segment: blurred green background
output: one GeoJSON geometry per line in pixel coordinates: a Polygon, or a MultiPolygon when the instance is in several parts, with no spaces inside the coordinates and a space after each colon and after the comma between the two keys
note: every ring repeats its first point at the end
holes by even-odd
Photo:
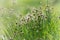
{"type": "MultiPolygon", "coordinates": [[[[54,8],[54,11],[52,12],[57,13],[55,15],[57,15],[58,18],[60,16],[60,0],[0,0],[0,40],[2,40],[2,37],[4,40],[7,40],[7,38],[6,39],[4,39],[4,36],[3,35],[6,35],[4,31],[6,31],[9,36],[9,33],[6,31],[7,27],[11,26],[11,23],[15,26],[15,24],[19,19],[20,18],[20,14],[21,14],[24,16],[28,13],[28,11],[30,11],[29,8],[31,8],[31,7],[38,7],[39,5],[43,5],[43,9],[46,6],[47,3],[47,1],[49,5],[54,8]]],[[[60,21],[59,22],[60,23],[60,21]]],[[[60,26],[60,25],[59,26],[60,26]]],[[[60,27],[59,27],[60,28],[60,27]]],[[[59,30],[59,29],[58,29],[59,30]]],[[[59,32],[60,33],[60,32],[59,32]]]]}

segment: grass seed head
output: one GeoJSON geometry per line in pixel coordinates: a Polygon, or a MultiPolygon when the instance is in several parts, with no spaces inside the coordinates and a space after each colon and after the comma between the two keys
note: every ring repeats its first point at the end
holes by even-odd
{"type": "Polygon", "coordinates": [[[35,14],[34,12],[33,16],[37,15],[35,14]]]}
{"type": "Polygon", "coordinates": [[[47,5],[45,9],[45,10],[47,13],[50,9],[51,8],[47,5]]]}
{"type": "Polygon", "coordinates": [[[41,14],[42,14],[42,11],[38,12],[41,14]]]}
{"type": "Polygon", "coordinates": [[[32,8],[31,14],[32,13],[36,13],[38,10],[36,8],[32,8]]]}

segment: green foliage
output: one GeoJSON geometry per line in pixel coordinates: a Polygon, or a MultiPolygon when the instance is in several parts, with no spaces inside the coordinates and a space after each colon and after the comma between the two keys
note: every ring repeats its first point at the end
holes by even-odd
{"type": "MultiPolygon", "coordinates": [[[[8,4],[5,7],[7,7],[7,8],[2,8],[3,12],[0,12],[1,13],[1,18],[0,19],[4,20],[2,22],[4,26],[4,29],[3,29],[4,33],[5,33],[3,37],[7,39],[4,39],[2,38],[1,40],[60,40],[60,33],[59,32],[60,32],[59,27],[60,26],[59,24],[60,24],[60,20],[59,19],[60,17],[57,16],[56,13],[54,13],[55,10],[54,10],[54,8],[51,7],[51,5],[48,4],[49,4],[41,0],[35,1],[33,0],[28,1],[28,0],[25,1],[21,0],[21,2],[22,4],[19,4],[17,5],[17,4],[15,5],[15,3],[12,6],[11,5],[9,7],[7,7],[8,4]],[[42,1],[43,3],[39,2],[42,1]],[[35,2],[37,2],[35,3],[35,2]],[[32,4],[32,3],[34,3],[32,4]],[[18,5],[20,5],[18,6],[18,5]],[[27,6],[29,6],[27,7],[27,6]],[[22,7],[20,8],[20,7],[22,7]],[[43,5],[44,4],[44,5],[43,5]],[[10,7],[11,6],[11,7],[10,7]],[[5,14],[4,14],[5,13],[5,14]]],[[[45,0],[46,1],[46,0],[45,0]]]]}

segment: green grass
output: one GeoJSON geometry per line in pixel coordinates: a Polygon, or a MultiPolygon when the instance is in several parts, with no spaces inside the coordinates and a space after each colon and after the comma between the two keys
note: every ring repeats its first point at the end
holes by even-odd
{"type": "MultiPolygon", "coordinates": [[[[60,40],[60,26],[59,28],[60,24],[60,22],[59,15],[60,17],[59,13],[60,15],[59,8],[60,10],[59,6],[60,7],[59,3],[60,4],[58,1],[60,0],[57,0],[58,3],[55,4],[55,5],[52,3],[51,3],[47,5],[47,0],[43,1],[45,0],[17,0],[15,4],[12,4],[10,0],[5,0],[5,1],[0,0],[1,1],[0,4],[0,5],[2,8],[0,12],[0,27],[1,31],[0,29],[0,34],[4,36],[2,37],[0,37],[0,40],[60,40]],[[40,8],[41,5],[41,10],[40,8]],[[35,8],[37,9],[32,9],[35,8]]],[[[48,2],[52,2],[50,1],[52,0],[48,1],[48,2]]]]}

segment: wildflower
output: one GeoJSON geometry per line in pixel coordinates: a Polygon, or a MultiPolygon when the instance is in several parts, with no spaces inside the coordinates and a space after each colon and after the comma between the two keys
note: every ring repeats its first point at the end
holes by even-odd
{"type": "Polygon", "coordinates": [[[30,19],[29,17],[27,20],[27,23],[30,19]]]}
{"type": "Polygon", "coordinates": [[[30,21],[32,16],[31,15],[27,15],[25,18],[26,22],[30,21]]]}
{"type": "Polygon", "coordinates": [[[40,14],[42,14],[42,11],[40,11],[40,14]]]}
{"type": "Polygon", "coordinates": [[[43,17],[45,15],[42,14],[39,16],[43,17]]]}
{"type": "Polygon", "coordinates": [[[40,15],[41,19],[44,19],[44,15],[42,14],[40,15]]]}
{"type": "Polygon", "coordinates": [[[47,13],[50,9],[49,6],[46,6],[45,10],[46,10],[47,13]]]}
{"type": "Polygon", "coordinates": [[[34,12],[33,16],[37,15],[35,14],[34,12]]]}
{"type": "Polygon", "coordinates": [[[30,14],[27,16],[31,18],[33,16],[30,14]]]}
{"type": "Polygon", "coordinates": [[[38,12],[37,8],[36,11],[35,9],[36,13],[38,12]]]}
{"type": "Polygon", "coordinates": [[[36,10],[36,8],[32,8],[32,11],[30,12],[35,13],[39,10],[36,10]]]}

